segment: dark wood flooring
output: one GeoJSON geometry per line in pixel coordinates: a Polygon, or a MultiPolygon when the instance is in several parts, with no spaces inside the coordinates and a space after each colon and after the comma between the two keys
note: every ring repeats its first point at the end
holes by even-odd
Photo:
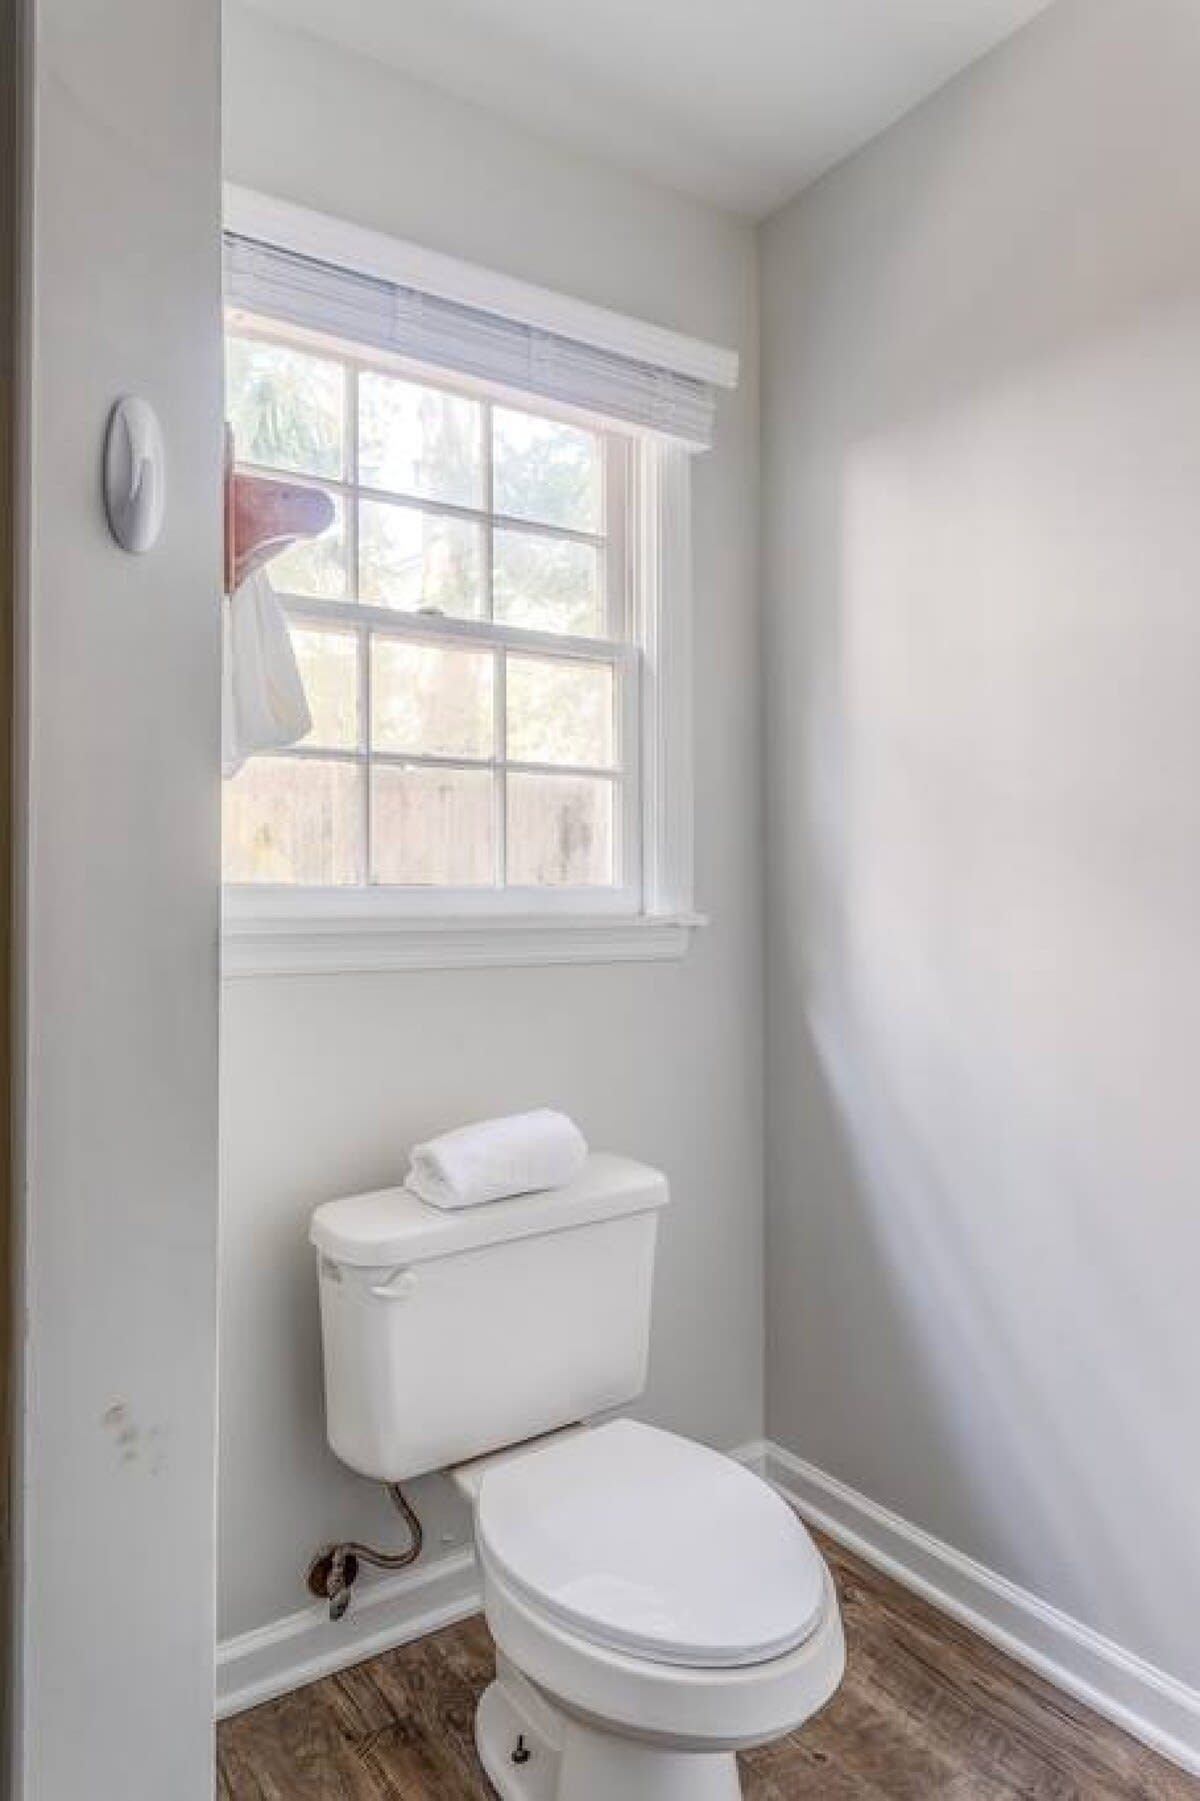
{"type": "MultiPolygon", "coordinates": [[[[1200,1801],[1200,1780],[1187,1776],[856,1558],[821,1540],[839,1587],[848,1642],[848,1669],[842,1686],[827,1708],[795,1735],[749,1754],[742,1762],[747,1801],[1200,1801]]],[[[492,1794],[475,1759],[472,1731],[475,1701],[492,1674],[492,1647],[483,1619],[477,1617],[225,1722],[218,1733],[218,1801],[490,1801],[492,1794]]]]}

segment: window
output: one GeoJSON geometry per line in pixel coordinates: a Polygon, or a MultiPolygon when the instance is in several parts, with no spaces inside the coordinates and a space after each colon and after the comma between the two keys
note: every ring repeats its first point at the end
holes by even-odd
{"type": "Polygon", "coordinates": [[[632,641],[625,540],[630,465],[628,437],[497,401],[478,390],[419,379],[340,347],[314,345],[260,321],[233,319],[227,341],[227,405],[240,467],[322,486],[334,501],[334,526],[321,538],[292,547],[271,565],[271,579],[285,606],[314,721],[308,737],[291,751],[251,760],[226,789],[224,858],[226,883],[314,889],[390,888],[399,904],[433,896],[442,909],[472,902],[536,909],[551,890],[636,909],[639,897],[638,662],[632,641]]]}
{"type": "Polygon", "coordinates": [[[330,530],[274,559],[269,573],[287,613],[314,720],[307,740],[284,753],[251,760],[226,787],[223,966],[227,975],[679,956],[693,927],[690,681],[690,469],[693,455],[711,444],[717,390],[737,383],[735,354],[242,189],[226,189],[227,402],[240,467],[323,488],[334,506],[330,530]]]}

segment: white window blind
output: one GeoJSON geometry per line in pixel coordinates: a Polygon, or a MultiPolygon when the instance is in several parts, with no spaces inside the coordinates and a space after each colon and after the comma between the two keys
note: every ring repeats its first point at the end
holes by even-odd
{"type": "Polygon", "coordinates": [[[704,381],[428,293],[229,232],[225,238],[225,293],[230,306],[358,343],[617,421],[675,440],[694,450],[707,449],[712,442],[715,390],[704,381]]]}

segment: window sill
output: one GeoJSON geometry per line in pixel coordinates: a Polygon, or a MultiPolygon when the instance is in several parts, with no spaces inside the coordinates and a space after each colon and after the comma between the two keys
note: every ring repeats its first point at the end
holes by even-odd
{"type": "Polygon", "coordinates": [[[600,917],[386,919],[355,917],[264,917],[227,919],[222,934],[222,978],[324,974],[381,973],[398,971],[678,960],[686,954],[693,930],[707,922],[701,915],[600,917]]]}

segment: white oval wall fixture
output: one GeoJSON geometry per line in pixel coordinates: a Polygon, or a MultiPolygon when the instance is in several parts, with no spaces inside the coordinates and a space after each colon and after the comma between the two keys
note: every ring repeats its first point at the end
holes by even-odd
{"type": "Polygon", "coordinates": [[[165,509],[165,459],[161,427],[152,406],[137,397],[124,397],[115,404],[108,420],[104,452],[104,497],[110,529],[118,545],[132,554],[143,555],[155,545],[161,531],[165,509]]]}

